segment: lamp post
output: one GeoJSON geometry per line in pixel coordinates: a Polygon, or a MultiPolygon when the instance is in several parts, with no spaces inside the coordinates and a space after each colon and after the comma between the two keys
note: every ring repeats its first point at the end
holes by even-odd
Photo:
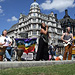
{"type": "Polygon", "coordinates": [[[36,2],[36,0],[33,1],[36,2]]]}

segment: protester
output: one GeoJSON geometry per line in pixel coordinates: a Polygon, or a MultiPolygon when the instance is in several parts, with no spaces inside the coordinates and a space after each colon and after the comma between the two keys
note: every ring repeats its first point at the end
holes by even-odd
{"type": "Polygon", "coordinates": [[[70,30],[70,27],[67,27],[66,32],[62,34],[61,40],[62,40],[64,44],[65,50],[63,58],[63,60],[66,60],[67,54],[69,51],[68,60],[71,60],[72,54],[72,45],[73,35],[74,34],[70,33],[71,28],[70,30]]]}
{"type": "Polygon", "coordinates": [[[7,46],[6,51],[5,49],[5,54],[8,61],[12,61],[11,57],[12,51],[11,52],[12,47],[11,49],[12,40],[7,36],[7,30],[4,30],[2,33],[1,37],[0,38],[0,45],[7,46]]]}
{"type": "Polygon", "coordinates": [[[39,40],[38,51],[37,52],[36,61],[43,60],[48,60],[49,59],[48,48],[48,26],[47,26],[43,23],[42,22],[40,33],[41,34],[39,40]]]}

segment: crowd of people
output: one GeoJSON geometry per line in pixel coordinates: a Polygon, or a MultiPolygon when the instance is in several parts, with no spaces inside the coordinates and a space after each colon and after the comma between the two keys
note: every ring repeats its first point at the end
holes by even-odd
{"type": "MultiPolygon", "coordinates": [[[[36,58],[36,61],[43,60],[47,61],[48,60],[63,60],[61,59],[66,60],[67,55],[67,51],[68,53],[69,51],[68,60],[71,60],[72,54],[72,44],[70,41],[69,45],[67,40],[71,39],[69,40],[72,41],[73,39],[73,35],[74,34],[70,33],[70,27],[67,27],[67,31],[64,33],[63,34],[61,38],[62,41],[66,44],[67,44],[65,47],[65,49],[64,56],[60,55],[61,56],[57,56],[56,53],[57,46],[54,46],[52,42],[50,46],[48,46],[48,42],[50,37],[48,33],[48,27],[49,26],[45,25],[45,23],[42,23],[41,26],[40,35],[38,47],[36,58]]],[[[12,46],[11,48],[12,42],[11,38],[7,36],[7,30],[5,30],[1,33],[3,34],[0,36],[0,46],[7,46],[6,50],[5,51],[5,56],[7,60],[8,61],[12,61],[13,51],[12,46]]]]}

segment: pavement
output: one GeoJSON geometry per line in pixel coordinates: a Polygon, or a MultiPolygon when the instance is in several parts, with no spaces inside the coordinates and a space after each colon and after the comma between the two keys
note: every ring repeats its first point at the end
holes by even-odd
{"type": "Polygon", "coordinates": [[[41,66],[55,65],[66,64],[70,64],[75,63],[75,60],[63,60],[65,61],[62,60],[60,61],[9,61],[11,62],[6,61],[2,62],[0,60],[0,69],[14,68],[28,67],[41,66]]]}

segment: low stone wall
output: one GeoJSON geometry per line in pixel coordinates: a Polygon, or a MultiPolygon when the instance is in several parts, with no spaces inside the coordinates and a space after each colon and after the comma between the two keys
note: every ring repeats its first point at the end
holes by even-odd
{"type": "Polygon", "coordinates": [[[0,69],[15,68],[28,67],[41,66],[56,65],[59,64],[57,65],[64,64],[70,64],[75,63],[75,60],[66,60],[64,61],[20,61],[8,62],[0,62],[0,69]]]}

